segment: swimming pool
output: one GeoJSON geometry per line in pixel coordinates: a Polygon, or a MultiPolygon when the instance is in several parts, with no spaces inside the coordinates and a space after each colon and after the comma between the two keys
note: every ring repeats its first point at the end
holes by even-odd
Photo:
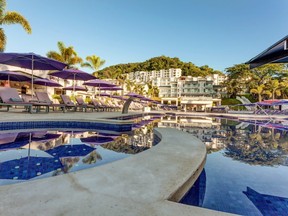
{"type": "Polygon", "coordinates": [[[202,140],[206,145],[208,154],[205,168],[195,184],[181,201],[182,203],[220,211],[244,215],[287,215],[288,209],[288,148],[288,131],[285,129],[288,122],[268,122],[260,121],[246,122],[241,122],[225,119],[201,117],[164,116],[158,127],[174,127],[192,134],[202,140]]]}
{"type": "MultiPolygon", "coordinates": [[[[61,128],[55,129],[55,122],[48,124],[47,129],[41,129],[45,122],[39,122],[37,130],[37,122],[27,124],[28,129],[23,129],[26,124],[16,124],[11,128],[19,127],[23,130],[2,130],[0,133],[0,185],[10,184],[58,175],[98,166],[128,157],[146,150],[157,144],[153,139],[153,118],[147,117],[143,118],[136,118],[133,124],[129,126],[133,130],[128,132],[110,131],[106,131],[110,126],[101,125],[92,129],[87,129],[87,123],[82,124],[73,122],[60,122],[56,125],[63,125],[67,128],[61,128]],[[82,128],[73,128],[74,125],[84,127],[82,128]]],[[[113,128],[121,128],[113,126],[113,128]]]]}

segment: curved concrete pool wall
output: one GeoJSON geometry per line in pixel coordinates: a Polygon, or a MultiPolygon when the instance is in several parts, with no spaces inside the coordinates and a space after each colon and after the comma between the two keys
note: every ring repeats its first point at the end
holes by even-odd
{"type": "Polygon", "coordinates": [[[183,195],[188,186],[195,181],[205,162],[206,156],[206,149],[202,142],[189,134],[173,129],[157,129],[157,133],[162,137],[161,143],[149,150],[122,160],[98,167],[93,168],[59,176],[17,184],[4,186],[0,187],[0,215],[102,215],[201,215],[223,215],[224,213],[176,203],[167,200],[179,200],[183,195]]]}

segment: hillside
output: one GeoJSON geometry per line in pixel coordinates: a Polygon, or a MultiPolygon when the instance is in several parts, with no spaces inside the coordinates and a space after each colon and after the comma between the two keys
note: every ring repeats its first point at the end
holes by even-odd
{"type": "Polygon", "coordinates": [[[221,72],[213,69],[206,65],[205,66],[201,66],[199,67],[190,62],[184,62],[180,60],[180,59],[176,57],[172,58],[165,56],[158,56],[160,57],[155,57],[145,61],[146,62],[133,63],[121,64],[110,66],[98,71],[98,74],[117,73],[121,72],[122,73],[128,73],[138,71],[148,71],[164,69],[175,68],[181,68],[182,70],[182,75],[185,76],[206,76],[212,74],[218,73],[219,74],[224,74],[221,72]]]}

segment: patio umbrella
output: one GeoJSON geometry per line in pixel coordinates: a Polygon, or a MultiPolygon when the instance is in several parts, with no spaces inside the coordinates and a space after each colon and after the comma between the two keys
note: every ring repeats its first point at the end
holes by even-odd
{"type": "Polygon", "coordinates": [[[47,88],[47,86],[54,87],[62,87],[62,85],[53,80],[52,80],[45,78],[38,78],[34,79],[34,84],[46,86],[47,88]]]}
{"type": "Polygon", "coordinates": [[[83,83],[83,85],[91,86],[96,87],[97,87],[99,92],[100,92],[100,88],[107,87],[114,87],[118,86],[114,84],[100,79],[94,79],[83,83]]]}
{"type": "Polygon", "coordinates": [[[32,78],[22,73],[18,72],[10,71],[6,70],[4,71],[0,71],[0,80],[7,80],[9,84],[10,87],[10,81],[16,81],[21,82],[30,81],[31,79],[32,78]]]}
{"type": "Polygon", "coordinates": [[[103,92],[99,93],[99,96],[108,97],[112,96],[111,95],[107,93],[103,92]]]}
{"type": "Polygon", "coordinates": [[[131,92],[125,95],[126,96],[127,96],[140,99],[144,98],[144,96],[137,94],[133,92],[131,92]]]}
{"type": "Polygon", "coordinates": [[[53,72],[49,74],[49,75],[58,77],[64,79],[69,79],[73,80],[73,87],[75,84],[75,80],[80,80],[85,81],[95,79],[96,77],[90,74],[80,70],[76,69],[63,69],[65,70],[53,72]]]}
{"type": "Polygon", "coordinates": [[[100,87],[100,90],[104,90],[113,91],[123,90],[123,88],[116,86],[114,87],[100,87]]]}
{"type": "Polygon", "coordinates": [[[74,86],[69,86],[62,89],[65,90],[69,90],[74,92],[75,91],[87,91],[87,89],[85,87],[81,86],[73,85],[74,86]]]}
{"type": "Polygon", "coordinates": [[[39,85],[45,86],[46,87],[46,91],[47,93],[47,89],[48,85],[50,87],[62,87],[62,85],[53,80],[52,80],[45,78],[38,78],[34,79],[34,84],[39,85]]]}
{"type": "Polygon", "coordinates": [[[127,99],[123,97],[118,95],[111,95],[111,98],[113,98],[121,100],[125,100],[127,99]]]}
{"type": "Polygon", "coordinates": [[[0,53],[0,64],[4,64],[14,66],[25,68],[31,70],[32,78],[31,84],[32,98],[33,96],[33,85],[34,83],[33,78],[34,74],[34,70],[61,70],[67,66],[66,64],[49,58],[38,55],[34,53],[0,53]]]}

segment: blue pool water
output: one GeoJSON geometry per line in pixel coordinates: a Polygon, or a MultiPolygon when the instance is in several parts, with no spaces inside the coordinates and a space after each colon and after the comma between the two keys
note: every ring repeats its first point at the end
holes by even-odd
{"type": "MultiPolygon", "coordinates": [[[[0,131],[0,185],[10,184],[68,173],[101,165],[125,158],[148,149],[156,144],[153,140],[154,117],[149,117],[140,118],[134,119],[134,124],[130,126],[133,130],[129,132],[102,131],[106,126],[101,124],[98,131],[97,128],[87,129],[84,123],[84,128],[74,128],[69,124],[69,128],[54,130],[56,129],[35,129],[35,125],[27,124],[33,129],[19,130],[4,130],[0,131]]],[[[68,125],[62,122],[62,124],[68,125]]]]}
{"type": "Polygon", "coordinates": [[[163,119],[162,123],[159,123],[161,127],[174,127],[192,134],[196,136],[206,144],[208,154],[205,168],[195,184],[181,201],[182,203],[220,211],[243,215],[288,215],[288,131],[285,129],[287,122],[279,122],[271,124],[271,122],[247,122],[239,122],[223,119],[201,118],[183,118],[179,117],[175,118],[170,116],[163,119]]]}

